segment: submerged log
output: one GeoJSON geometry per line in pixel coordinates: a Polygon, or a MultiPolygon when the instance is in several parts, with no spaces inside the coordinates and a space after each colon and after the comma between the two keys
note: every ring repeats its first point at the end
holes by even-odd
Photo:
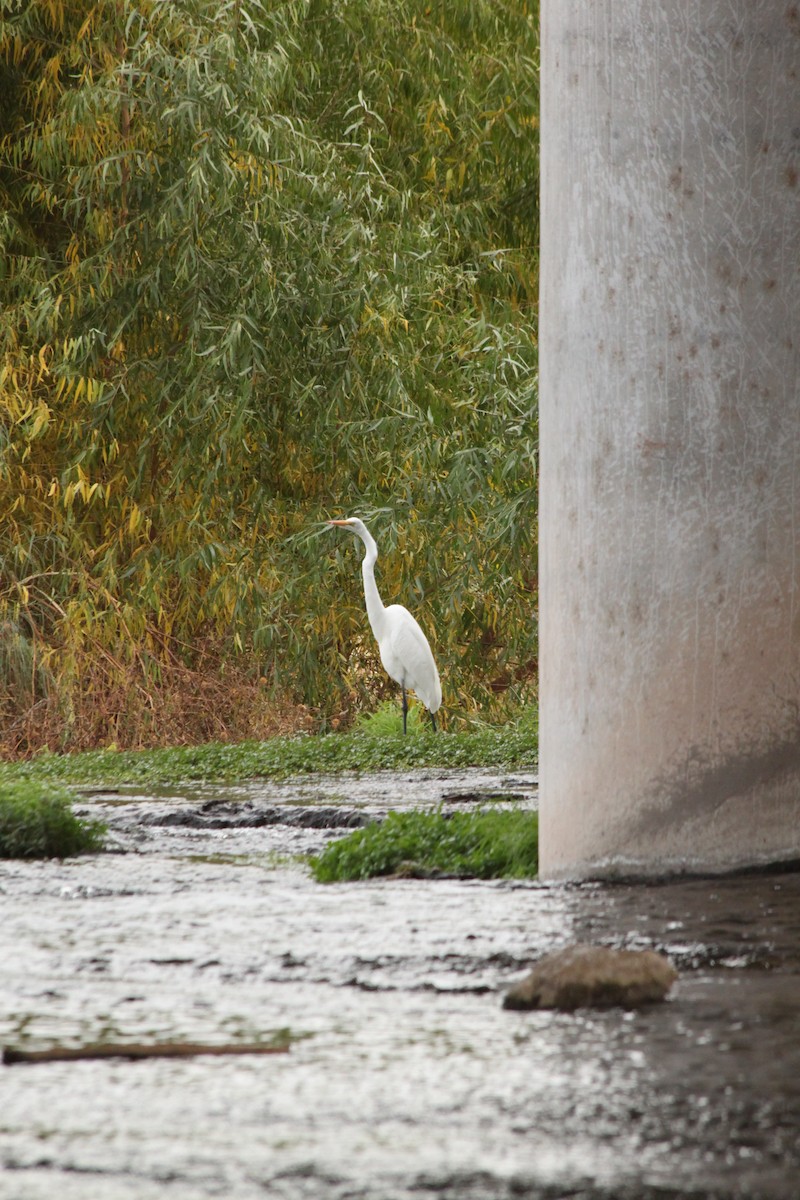
{"type": "Polygon", "coordinates": [[[134,1043],[100,1043],[74,1047],[55,1046],[38,1050],[28,1050],[6,1046],[3,1050],[2,1059],[4,1065],[118,1058],[130,1060],[153,1058],[182,1058],[202,1055],[223,1056],[254,1054],[273,1054],[288,1053],[289,1046],[260,1043],[231,1043],[218,1045],[176,1041],[174,1042],[142,1044],[134,1043]]]}

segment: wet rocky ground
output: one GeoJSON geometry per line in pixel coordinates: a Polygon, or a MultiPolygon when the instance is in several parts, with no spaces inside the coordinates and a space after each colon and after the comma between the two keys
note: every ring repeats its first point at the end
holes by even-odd
{"type": "Polygon", "coordinates": [[[16,1200],[202,1200],[206,1197],[335,1200],[473,1200],[704,1197],[796,1200],[800,1193],[800,873],[642,885],[574,887],[448,879],[390,880],[322,887],[293,856],[322,849],[328,839],[399,806],[537,803],[533,776],[419,771],[173,791],[152,797],[125,792],[84,795],[80,808],[110,821],[112,853],[60,863],[0,863],[0,1043],[31,1048],[101,1041],[193,1041],[217,1044],[288,1036],[289,1054],[251,1057],[95,1061],[0,1067],[0,1197],[16,1200]],[[519,1013],[501,1009],[502,992],[542,954],[577,940],[667,951],[681,975],[667,1003],[641,1012],[519,1013]]]}

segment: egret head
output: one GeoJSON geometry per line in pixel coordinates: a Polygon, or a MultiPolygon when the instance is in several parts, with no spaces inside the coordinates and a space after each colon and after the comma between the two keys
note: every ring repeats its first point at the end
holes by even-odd
{"type": "Polygon", "coordinates": [[[366,530],[364,523],[358,518],[352,518],[329,520],[328,523],[330,526],[334,526],[347,528],[361,537],[366,530]]]}
{"type": "Polygon", "coordinates": [[[376,555],[377,551],[374,540],[362,520],[356,517],[350,518],[327,521],[329,525],[348,529],[355,535],[362,540],[368,551],[376,555]]]}

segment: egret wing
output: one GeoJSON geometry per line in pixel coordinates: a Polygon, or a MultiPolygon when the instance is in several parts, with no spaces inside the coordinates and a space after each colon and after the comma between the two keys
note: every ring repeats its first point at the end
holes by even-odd
{"type": "Polygon", "coordinates": [[[441,706],[441,687],[438,672],[428,640],[415,618],[402,605],[391,605],[386,610],[388,630],[380,646],[381,659],[388,674],[404,687],[412,689],[433,714],[441,706]]]}

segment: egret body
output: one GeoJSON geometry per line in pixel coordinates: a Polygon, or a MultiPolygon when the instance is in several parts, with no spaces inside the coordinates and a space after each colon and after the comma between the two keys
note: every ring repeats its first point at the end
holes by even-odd
{"type": "Polygon", "coordinates": [[[402,689],[403,730],[406,734],[408,704],[407,691],[412,689],[429,711],[434,730],[436,730],[435,714],[441,706],[442,695],[439,675],[428,640],[414,617],[404,606],[397,604],[384,606],[375,582],[374,567],[378,555],[377,544],[359,517],[330,521],[329,525],[347,528],[363,541],[366,550],[362,563],[362,570],[367,617],[378,645],[382,664],[387,673],[402,689]]]}

